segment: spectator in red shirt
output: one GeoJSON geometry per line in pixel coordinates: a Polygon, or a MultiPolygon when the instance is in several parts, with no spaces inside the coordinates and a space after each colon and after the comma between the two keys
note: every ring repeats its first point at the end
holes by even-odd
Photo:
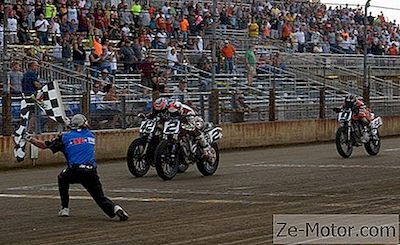
{"type": "Polygon", "coordinates": [[[399,53],[399,51],[396,44],[394,42],[391,47],[388,49],[387,54],[390,55],[398,55],[399,53]]]}

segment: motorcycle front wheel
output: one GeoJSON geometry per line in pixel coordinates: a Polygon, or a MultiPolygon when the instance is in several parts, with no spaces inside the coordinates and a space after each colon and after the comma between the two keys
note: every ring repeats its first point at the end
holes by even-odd
{"type": "Polygon", "coordinates": [[[199,160],[197,163],[197,167],[203,176],[209,176],[214,174],[217,170],[219,163],[219,149],[217,144],[216,143],[212,143],[214,144],[211,144],[211,150],[210,148],[211,153],[211,157],[209,159],[205,160],[199,160]]]}
{"type": "Polygon", "coordinates": [[[365,149],[369,155],[374,156],[378,154],[380,150],[381,145],[381,141],[378,132],[375,139],[371,137],[370,141],[365,144],[364,145],[365,149]]]}
{"type": "Polygon", "coordinates": [[[146,159],[146,152],[144,152],[146,142],[143,138],[138,138],[133,141],[130,145],[128,149],[127,156],[127,165],[130,172],[130,173],[136,177],[141,177],[145,175],[148,171],[150,167],[150,165],[146,159]]]}
{"type": "Polygon", "coordinates": [[[353,145],[352,143],[348,138],[347,132],[348,134],[347,128],[343,127],[340,128],[339,127],[336,133],[336,147],[339,154],[341,156],[344,158],[348,158],[351,156],[353,149],[353,145]]]}
{"type": "Polygon", "coordinates": [[[169,143],[168,141],[161,141],[157,147],[155,151],[155,165],[158,176],[164,180],[170,180],[174,178],[178,172],[179,166],[179,156],[176,154],[180,154],[179,153],[176,149],[174,153],[172,152],[173,148],[173,147],[177,147],[177,145],[169,143]]]}

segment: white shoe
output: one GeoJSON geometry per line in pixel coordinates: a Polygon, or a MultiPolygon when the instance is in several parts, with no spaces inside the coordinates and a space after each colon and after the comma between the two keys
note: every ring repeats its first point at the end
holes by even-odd
{"type": "Polygon", "coordinates": [[[59,217],[69,217],[69,208],[64,208],[60,209],[60,210],[58,214],[59,217]]]}
{"type": "Polygon", "coordinates": [[[117,205],[114,207],[114,211],[117,217],[118,216],[120,220],[120,221],[124,221],[128,220],[129,217],[127,213],[123,210],[121,206],[117,205]]]}

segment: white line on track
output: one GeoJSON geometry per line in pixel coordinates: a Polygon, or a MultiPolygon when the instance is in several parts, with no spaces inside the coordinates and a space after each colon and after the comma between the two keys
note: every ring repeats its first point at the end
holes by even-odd
{"type": "Polygon", "coordinates": [[[255,167],[276,168],[338,168],[349,169],[347,168],[368,169],[400,169],[400,166],[386,165],[355,165],[351,164],[347,165],[331,164],[317,164],[319,165],[311,164],[276,164],[265,162],[255,162],[257,163],[253,163],[237,164],[234,166],[239,167],[255,167]]]}
{"type": "MultiPolygon", "coordinates": [[[[124,201],[148,202],[184,202],[189,203],[212,204],[247,204],[245,205],[252,204],[270,204],[270,202],[253,201],[243,200],[235,200],[213,199],[206,200],[192,199],[166,198],[160,198],[156,197],[150,198],[145,198],[123,197],[109,197],[113,200],[124,201]]],[[[19,194],[10,194],[0,193],[0,198],[14,198],[37,199],[59,199],[59,196],[53,195],[41,195],[19,194]]],[[[92,198],[88,196],[70,196],[70,199],[83,200],[91,200],[92,198]]]]}
{"type": "Polygon", "coordinates": [[[385,152],[389,152],[400,151],[400,148],[390,148],[392,149],[388,149],[382,150],[385,152]]]}
{"type": "MultiPolygon", "coordinates": [[[[175,189],[171,190],[165,189],[155,189],[133,188],[122,188],[120,189],[108,189],[107,192],[118,193],[124,193],[157,194],[177,194],[186,195],[225,196],[255,196],[284,197],[310,197],[318,195],[320,196],[320,194],[307,193],[301,192],[253,192],[227,191],[223,192],[207,190],[203,190],[175,189]]],[[[6,189],[9,191],[59,191],[56,182],[51,186],[51,185],[41,186],[43,185],[31,186],[13,187],[6,189]]],[[[70,192],[85,192],[85,189],[80,187],[75,186],[70,188],[70,192]]]]}

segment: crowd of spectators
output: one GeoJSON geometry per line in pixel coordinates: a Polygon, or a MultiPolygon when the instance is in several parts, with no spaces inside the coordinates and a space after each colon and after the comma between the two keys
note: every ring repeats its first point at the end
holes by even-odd
{"type": "MultiPolygon", "coordinates": [[[[124,72],[141,72],[145,77],[148,71],[142,69],[148,61],[145,54],[148,49],[167,49],[166,62],[171,69],[189,61],[183,55],[183,49],[192,49],[202,54],[204,49],[210,49],[210,45],[204,40],[213,23],[210,2],[192,1],[169,1],[107,0],[15,0],[11,6],[0,2],[0,44],[6,41],[10,44],[34,44],[29,52],[40,59],[51,59],[61,62],[64,66],[81,71],[84,65],[89,63],[95,76],[99,76],[103,73],[115,74],[120,63],[124,72]],[[47,54],[39,47],[45,45],[53,47],[53,53],[47,54]],[[7,18],[7,26],[2,22],[5,14],[7,18]],[[4,31],[8,31],[7,40],[4,40],[4,31]]],[[[353,7],[345,6],[332,8],[318,2],[285,0],[279,1],[233,1],[219,1],[217,11],[217,24],[219,29],[235,29],[248,30],[249,38],[258,40],[273,39],[281,40],[287,47],[288,52],[341,53],[355,54],[363,52],[364,39],[363,12],[361,6],[353,7]]],[[[376,17],[369,14],[367,40],[369,52],[377,55],[381,54],[398,55],[400,42],[400,27],[395,21],[388,21],[382,13],[376,17]]],[[[220,43],[218,51],[219,62],[229,74],[234,70],[233,57],[235,53],[235,47],[229,43],[220,43]]],[[[201,65],[206,69],[210,69],[208,60],[201,65]]]]}
{"type": "MultiPolygon", "coordinates": [[[[286,43],[289,50],[297,52],[332,53],[358,54],[363,52],[364,42],[364,14],[362,6],[349,7],[348,5],[335,7],[329,7],[321,3],[308,1],[303,2],[291,1],[288,0],[275,3],[268,2],[262,3],[257,3],[253,8],[253,18],[249,28],[249,36],[259,36],[280,39],[286,43]]],[[[374,16],[370,12],[367,18],[367,44],[368,52],[375,55],[399,55],[400,29],[398,24],[395,20],[389,21],[382,12],[378,16],[374,16]]]]}

